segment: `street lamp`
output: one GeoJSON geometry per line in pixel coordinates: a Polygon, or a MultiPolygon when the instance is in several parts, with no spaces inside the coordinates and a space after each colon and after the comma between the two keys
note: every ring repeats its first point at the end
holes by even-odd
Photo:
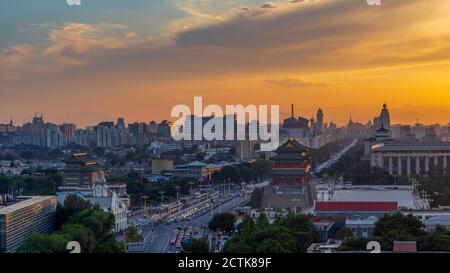
{"type": "Polygon", "coordinates": [[[163,200],[163,196],[165,192],[166,191],[159,191],[160,196],[161,194],[161,198],[160,213],[160,218],[162,218],[162,214],[163,200]]]}
{"type": "MultiPolygon", "coordinates": [[[[290,200],[293,202],[300,202],[303,200],[301,199],[296,197],[290,200]]],[[[295,205],[294,208],[294,215],[297,215],[297,205],[295,205]]]]}
{"type": "Polygon", "coordinates": [[[145,215],[147,215],[147,213],[146,200],[150,197],[146,195],[142,195],[144,196],[141,196],[141,200],[142,199],[144,203],[144,207],[145,215]]]}
{"type": "Polygon", "coordinates": [[[179,185],[177,185],[173,188],[175,188],[177,192],[177,205],[179,202],[179,192],[181,188],[179,185]]]}
{"type": "Polygon", "coordinates": [[[193,184],[194,186],[195,182],[191,181],[188,183],[190,186],[190,194],[192,194],[193,188],[193,184]]]}

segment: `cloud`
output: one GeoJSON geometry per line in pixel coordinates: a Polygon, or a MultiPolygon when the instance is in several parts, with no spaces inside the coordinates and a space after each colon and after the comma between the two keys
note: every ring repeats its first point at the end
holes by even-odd
{"type": "Polygon", "coordinates": [[[292,78],[283,78],[285,79],[277,80],[266,80],[267,83],[281,87],[287,88],[308,87],[327,87],[331,85],[325,82],[306,82],[300,79],[292,78]]]}
{"type": "Polygon", "coordinates": [[[135,32],[129,31],[127,26],[104,22],[99,22],[95,24],[79,23],[67,23],[59,27],[52,24],[32,24],[31,27],[37,26],[43,28],[48,28],[48,34],[47,41],[50,43],[42,49],[37,49],[30,45],[13,45],[3,50],[0,56],[0,63],[2,74],[0,78],[7,79],[11,79],[25,77],[30,73],[36,74],[57,72],[64,68],[78,66],[86,65],[95,59],[92,54],[97,54],[101,55],[101,51],[123,49],[128,47],[133,43],[137,41],[138,36],[135,32]]]}
{"type": "Polygon", "coordinates": [[[272,2],[266,2],[259,7],[261,8],[269,8],[269,9],[273,8],[277,8],[277,6],[272,2]]]}
{"type": "Polygon", "coordinates": [[[230,10],[230,12],[239,14],[251,12],[251,8],[247,7],[240,7],[238,8],[234,8],[230,10]]]}
{"type": "MultiPolygon", "coordinates": [[[[399,0],[388,2],[383,6],[374,8],[352,0],[324,0],[322,1],[307,1],[305,5],[287,11],[279,9],[269,13],[257,13],[251,12],[206,26],[180,30],[172,39],[164,43],[155,44],[147,41],[140,41],[133,31],[122,25],[101,22],[96,24],[70,23],[58,28],[52,27],[49,36],[50,45],[44,51],[46,57],[56,60],[58,64],[83,67],[82,73],[121,73],[129,71],[138,71],[158,81],[177,75],[177,79],[185,78],[190,79],[233,74],[242,75],[259,73],[266,74],[278,73],[277,77],[292,75],[322,73],[334,73],[340,71],[412,66],[443,61],[450,59],[450,52],[448,48],[450,32],[444,28],[433,28],[441,31],[438,35],[419,30],[429,28],[431,23],[439,19],[449,21],[440,0],[430,0],[425,3],[419,0],[399,0]]],[[[214,16],[200,12],[205,20],[213,20],[214,16]]],[[[184,9],[195,15],[200,13],[190,7],[184,9]]]]}
{"type": "Polygon", "coordinates": [[[19,45],[13,45],[3,50],[2,54],[0,56],[2,64],[3,63],[12,66],[14,66],[23,62],[26,61],[30,60],[33,55],[33,47],[30,45],[26,44],[23,44],[19,45]]]}
{"type": "Polygon", "coordinates": [[[25,70],[33,64],[34,58],[34,50],[32,46],[27,44],[22,44],[18,45],[13,45],[3,50],[0,55],[0,79],[14,79],[18,78],[20,71],[25,70]]]}
{"type": "Polygon", "coordinates": [[[58,59],[58,61],[70,64],[83,64],[86,60],[82,56],[96,50],[107,50],[124,48],[130,45],[130,39],[134,38],[138,35],[133,32],[127,32],[127,27],[123,25],[100,22],[96,24],[76,23],[67,23],[62,27],[52,29],[49,34],[49,40],[53,43],[45,49],[43,55],[49,55],[58,59]]]}
{"type": "MultiPolygon", "coordinates": [[[[159,44],[131,34],[136,31],[125,26],[101,23],[91,24],[76,22],[58,26],[50,26],[49,44],[43,51],[31,46],[17,45],[6,49],[0,56],[0,77],[23,77],[12,85],[2,81],[0,86],[11,86],[8,90],[0,92],[0,101],[15,97],[18,105],[24,103],[57,106],[65,103],[57,103],[54,97],[59,96],[59,102],[79,100],[83,104],[97,104],[96,99],[102,95],[102,106],[105,112],[116,106],[122,110],[122,103],[128,105],[128,110],[137,112],[154,107],[156,114],[164,114],[159,106],[184,99],[190,100],[193,94],[212,97],[218,101],[245,98],[249,101],[270,98],[271,103],[289,99],[281,94],[271,94],[270,85],[288,88],[317,89],[314,97],[306,103],[322,99],[324,104],[335,104],[344,100],[351,101],[363,92],[390,94],[398,93],[397,86],[406,94],[422,88],[434,96],[422,95],[419,99],[448,101],[448,85],[445,79],[448,67],[438,65],[450,63],[450,22],[448,14],[449,2],[438,0],[386,0],[381,7],[370,7],[362,1],[348,0],[321,0],[292,5],[292,9],[284,10],[278,1],[279,8],[265,12],[258,8],[238,15],[232,14],[225,20],[216,20],[208,16],[191,16],[206,24],[196,28],[194,21],[187,30],[182,27],[187,21],[180,22],[176,35],[170,30],[170,38],[159,44]],[[328,86],[328,82],[339,83],[331,88],[314,88],[328,86]],[[129,98],[124,103],[124,90],[129,98]],[[429,70],[415,68],[429,66],[429,70]],[[415,71],[421,71],[423,75],[415,75],[415,71]]],[[[404,95],[398,104],[414,101],[414,95],[404,95]]],[[[373,103],[373,97],[361,96],[373,103]]],[[[362,103],[361,109],[367,107],[368,103],[362,103]]]]}

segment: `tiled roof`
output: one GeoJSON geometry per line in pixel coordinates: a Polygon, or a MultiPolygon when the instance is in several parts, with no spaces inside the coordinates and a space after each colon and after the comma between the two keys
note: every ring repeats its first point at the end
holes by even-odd
{"type": "Polygon", "coordinates": [[[308,150],[308,148],[300,143],[294,139],[290,139],[287,141],[279,147],[276,151],[276,153],[296,153],[307,152],[308,150]]]}
{"type": "Polygon", "coordinates": [[[398,202],[316,202],[315,207],[315,211],[398,211],[398,202]]]}

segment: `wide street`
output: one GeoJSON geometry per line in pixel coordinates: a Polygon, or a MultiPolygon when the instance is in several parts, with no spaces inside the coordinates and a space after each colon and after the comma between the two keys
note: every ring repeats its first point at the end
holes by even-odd
{"type": "Polygon", "coordinates": [[[349,150],[357,144],[358,140],[356,138],[355,140],[343,149],[337,153],[331,156],[331,158],[325,162],[315,168],[314,172],[316,173],[320,173],[323,170],[329,168],[334,164],[340,160],[349,150]]]}
{"type": "MultiPolygon", "coordinates": [[[[217,204],[213,209],[209,209],[202,214],[193,216],[190,221],[181,221],[177,223],[173,222],[169,224],[162,223],[160,224],[156,224],[153,228],[151,224],[144,227],[142,234],[144,238],[147,238],[144,244],[144,252],[149,253],[172,253],[180,251],[173,245],[169,244],[174,230],[179,226],[185,226],[201,230],[202,227],[206,227],[214,214],[229,211],[236,207],[242,205],[243,197],[237,196],[226,201],[220,205],[217,204]]],[[[206,228],[203,232],[202,236],[207,235],[208,232],[206,228]]]]}

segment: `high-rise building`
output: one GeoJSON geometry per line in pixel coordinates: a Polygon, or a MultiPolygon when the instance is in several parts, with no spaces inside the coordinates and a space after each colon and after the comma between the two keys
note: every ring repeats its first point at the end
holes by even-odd
{"type": "Polygon", "coordinates": [[[63,135],[64,140],[64,144],[66,145],[75,141],[76,124],[71,124],[65,123],[59,126],[59,127],[63,135]]]}
{"type": "Polygon", "coordinates": [[[46,131],[47,133],[46,138],[47,144],[46,142],[46,147],[50,148],[54,148],[63,146],[65,145],[63,132],[60,129],[57,125],[53,124],[47,124],[46,127],[46,131]]]}
{"type": "Polygon", "coordinates": [[[321,108],[319,108],[317,112],[316,118],[317,118],[316,126],[316,130],[319,132],[323,132],[323,126],[324,116],[323,112],[321,108]]]}
{"type": "Polygon", "coordinates": [[[19,145],[20,144],[37,145],[35,146],[45,147],[47,144],[46,136],[47,138],[47,132],[43,118],[43,115],[39,116],[35,115],[31,123],[27,123],[22,126],[19,131],[21,138],[17,141],[19,145]]]}
{"type": "Polygon", "coordinates": [[[117,147],[119,142],[119,136],[118,131],[114,125],[114,122],[101,122],[97,127],[97,146],[99,147],[110,148],[117,147]]]}
{"type": "Polygon", "coordinates": [[[116,127],[117,133],[117,146],[122,146],[128,143],[127,138],[127,129],[126,127],[124,118],[118,118],[118,119],[115,129],[116,127]]]}
{"type": "Polygon", "coordinates": [[[76,130],[75,135],[75,140],[74,140],[76,144],[87,147],[95,146],[97,143],[97,135],[95,129],[92,127],[88,127],[85,129],[80,129],[76,130]]]}
{"type": "Polygon", "coordinates": [[[53,231],[54,220],[56,208],[56,196],[34,196],[32,197],[20,197],[8,202],[0,202],[0,253],[13,253],[22,245],[28,236],[34,233],[40,233],[47,234],[53,231]]]}
{"type": "Polygon", "coordinates": [[[150,134],[156,134],[158,131],[158,126],[156,122],[155,121],[151,121],[148,125],[148,129],[150,134]]]}
{"type": "Polygon", "coordinates": [[[118,130],[122,130],[125,131],[126,129],[125,121],[124,118],[118,118],[117,125],[116,123],[116,127],[118,130]]]}
{"type": "Polygon", "coordinates": [[[236,143],[236,159],[242,161],[250,160],[254,158],[255,153],[255,149],[254,147],[256,143],[256,141],[252,140],[237,140],[236,143]]]}
{"type": "Polygon", "coordinates": [[[9,133],[14,132],[16,131],[16,127],[14,125],[12,115],[11,116],[9,124],[0,124],[0,133],[9,133]]]}
{"type": "Polygon", "coordinates": [[[170,137],[171,135],[171,123],[169,121],[165,120],[158,125],[158,130],[157,130],[159,135],[165,137],[170,137]]]}

